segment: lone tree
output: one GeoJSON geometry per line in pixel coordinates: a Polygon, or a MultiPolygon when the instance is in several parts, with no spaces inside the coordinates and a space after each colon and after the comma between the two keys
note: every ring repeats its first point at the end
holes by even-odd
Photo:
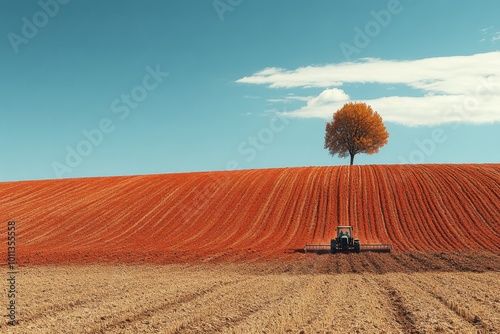
{"type": "Polygon", "coordinates": [[[333,115],[333,121],[326,124],[326,131],[324,148],[329,150],[329,153],[333,156],[337,154],[341,159],[350,155],[350,165],[353,165],[354,156],[359,153],[373,154],[378,152],[379,148],[387,144],[389,135],[382,120],[381,116],[365,103],[353,103],[351,102],[346,104],[333,115]]]}

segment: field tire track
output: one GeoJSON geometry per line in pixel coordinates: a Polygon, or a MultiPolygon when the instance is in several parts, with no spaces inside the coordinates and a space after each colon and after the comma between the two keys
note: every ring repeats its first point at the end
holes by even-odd
{"type": "Polygon", "coordinates": [[[479,316],[469,311],[462,307],[457,303],[453,301],[442,296],[437,289],[433,288],[434,284],[428,284],[427,282],[423,282],[417,277],[413,276],[408,278],[417,286],[424,291],[428,292],[432,296],[438,301],[445,307],[455,313],[459,317],[465,321],[469,323],[477,329],[479,333],[490,333],[496,331],[485,324],[479,316]]]}
{"type": "Polygon", "coordinates": [[[188,293],[175,300],[155,305],[153,307],[149,307],[139,312],[132,315],[125,315],[113,314],[113,317],[118,317],[118,319],[112,319],[112,321],[106,321],[94,327],[93,330],[102,333],[116,329],[124,330],[136,323],[144,320],[154,315],[183,304],[191,302],[201,298],[206,295],[228,286],[236,286],[237,284],[250,280],[246,279],[244,280],[236,280],[220,283],[222,284],[214,284],[211,286],[192,293],[188,293]]]}
{"type": "Polygon", "coordinates": [[[376,278],[377,281],[380,287],[384,290],[386,295],[389,300],[393,310],[394,310],[395,316],[397,322],[401,327],[402,333],[415,334],[421,334],[416,325],[416,320],[414,316],[408,308],[403,300],[400,292],[394,287],[390,283],[390,282],[383,278],[376,278]]]}

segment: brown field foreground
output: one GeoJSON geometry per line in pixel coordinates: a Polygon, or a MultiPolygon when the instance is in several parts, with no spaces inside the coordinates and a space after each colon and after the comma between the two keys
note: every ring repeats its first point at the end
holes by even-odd
{"type": "Polygon", "coordinates": [[[390,254],[367,253],[326,255],[304,254],[298,260],[289,262],[277,261],[246,263],[226,263],[151,265],[109,265],[97,264],[89,265],[20,267],[17,276],[17,326],[7,326],[4,320],[0,325],[0,333],[27,333],[456,333],[500,333],[500,255],[488,252],[466,252],[402,253],[395,252],[390,254]]]}

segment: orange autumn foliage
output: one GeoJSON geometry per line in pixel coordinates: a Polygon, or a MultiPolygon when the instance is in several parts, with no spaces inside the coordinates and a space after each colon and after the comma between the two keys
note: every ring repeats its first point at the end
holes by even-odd
{"type": "Polygon", "coordinates": [[[381,147],[387,144],[389,135],[382,120],[381,116],[365,103],[353,103],[351,102],[346,104],[333,115],[333,121],[326,124],[326,131],[324,148],[329,150],[329,153],[333,156],[337,154],[342,158],[350,156],[350,165],[353,165],[354,156],[359,153],[373,154],[378,152],[381,147]]]}

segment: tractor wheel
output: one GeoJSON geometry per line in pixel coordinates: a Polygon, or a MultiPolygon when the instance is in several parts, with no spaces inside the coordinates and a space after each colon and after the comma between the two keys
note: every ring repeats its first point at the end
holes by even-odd
{"type": "Polygon", "coordinates": [[[331,247],[330,252],[331,254],[335,254],[337,249],[336,241],[337,240],[333,239],[331,241],[331,247]]]}
{"type": "Polygon", "coordinates": [[[354,244],[354,249],[355,253],[360,253],[360,245],[359,241],[355,241],[354,244]]]}

